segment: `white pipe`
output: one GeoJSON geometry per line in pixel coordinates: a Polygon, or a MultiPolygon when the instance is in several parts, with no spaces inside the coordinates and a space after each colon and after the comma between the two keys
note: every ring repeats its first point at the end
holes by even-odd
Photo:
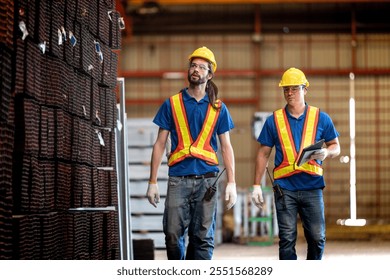
{"type": "Polygon", "coordinates": [[[350,211],[351,219],[356,219],[356,160],[355,137],[355,107],[354,84],[354,74],[350,72],[350,98],[349,102],[350,134],[350,211]]]}
{"type": "Polygon", "coordinates": [[[350,88],[349,111],[349,115],[350,137],[350,219],[342,220],[340,219],[336,222],[339,224],[349,226],[363,226],[367,223],[365,219],[357,219],[356,198],[356,155],[355,138],[356,134],[355,127],[355,110],[356,112],[355,103],[355,89],[354,80],[355,78],[354,73],[351,72],[349,76],[350,80],[350,88]]]}

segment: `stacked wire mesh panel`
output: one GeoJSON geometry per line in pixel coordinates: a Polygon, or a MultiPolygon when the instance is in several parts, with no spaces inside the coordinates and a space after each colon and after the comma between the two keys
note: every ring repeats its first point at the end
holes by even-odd
{"type": "Polygon", "coordinates": [[[13,44],[14,16],[14,3],[10,0],[0,0],[0,259],[12,259],[12,181],[12,161],[14,142],[14,110],[12,94],[12,89],[14,85],[14,48],[13,44]]]}
{"type": "Polygon", "coordinates": [[[0,90],[0,123],[0,259],[119,259],[117,203],[117,183],[115,146],[116,106],[116,82],[117,54],[115,50],[120,49],[119,13],[115,9],[115,0],[21,0],[13,1],[1,0],[0,53],[0,90]]]}

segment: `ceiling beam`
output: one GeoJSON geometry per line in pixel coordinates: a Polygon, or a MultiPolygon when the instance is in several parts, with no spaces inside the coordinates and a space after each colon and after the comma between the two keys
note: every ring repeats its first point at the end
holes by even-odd
{"type": "MultiPolygon", "coordinates": [[[[152,71],[128,70],[118,70],[118,77],[122,77],[132,79],[148,78],[169,79],[170,74],[174,74],[171,76],[176,77],[171,79],[185,79],[187,72],[185,71],[180,71],[172,72],[160,70],[152,71]]],[[[232,77],[253,78],[257,77],[280,76],[281,73],[283,73],[284,69],[270,69],[250,70],[251,69],[234,70],[222,69],[217,72],[218,77],[232,77]]],[[[343,69],[301,69],[304,73],[310,76],[348,76],[351,71],[351,68],[345,68],[343,69]]],[[[390,68],[354,68],[353,71],[355,75],[377,76],[386,75],[390,75],[390,68]]]]}
{"type": "Polygon", "coordinates": [[[298,3],[307,3],[305,4],[314,3],[328,3],[326,4],[333,3],[372,3],[376,2],[381,3],[385,3],[389,0],[209,0],[205,1],[187,0],[158,0],[154,1],[136,0],[127,0],[129,5],[135,6],[136,5],[141,5],[145,2],[156,2],[161,5],[205,5],[216,4],[220,5],[239,4],[276,4],[289,3],[293,4],[298,3]]]}

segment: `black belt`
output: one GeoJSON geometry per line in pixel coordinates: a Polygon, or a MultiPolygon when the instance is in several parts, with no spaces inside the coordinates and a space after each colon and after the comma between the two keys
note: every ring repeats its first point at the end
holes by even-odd
{"type": "Polygon", "coordinates": [[[218,172],[211,172],[201,175],[192,175],[180,176],[178,177],[189,179],[203,179],[216,177],[218,176],[218,172]]]}

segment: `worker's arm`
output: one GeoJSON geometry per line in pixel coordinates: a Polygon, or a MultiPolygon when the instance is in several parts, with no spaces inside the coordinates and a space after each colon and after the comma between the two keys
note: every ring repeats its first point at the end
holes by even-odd
{"type": "Polygon", "coordinates": [[[219,135],[219,138],[221,146],[221,150],[222,156],[226,170],[227,178],[227,185],[225,191],[225,199],[227,202],[226,208],[229,209],[235,205],[237,198],[236,184],[235,179],[235,162],[234,151],[230,139],[230,135],[228,131],[224,133],[219,135]]]}
{"type": "Polygon", "coordinates": [[[272,149],[271,147],[260,144],[259,148],[258,149],[256,157],[255,170],[255,175],[253,185],[260,185],[261,179],[263,178],[268,162],[272,149]]]}
{"type": "Polygon", "coordinates": [[[258,208],[262,208],[264,201],[262,193],[261,184],[260,184],[265,172],[268,162],[272,149],[271,147],[260,144],[257,153],[255,167],[255,171],[253,187],[252,194],[252,201],[258,208]]]}
{"type": "Polygon", "coordinates": [[[169,131],[160,128],[158,132],[157,138],[153,146],[151,158],[149,182],[148,186],[147,195],[149,202],[155,207],[157,207],[157,203],[160,201],[160,197],[158,188],[157,179],[158,171],[162,161],[162,158],[165,152],[166,144],[169,135],[169,131]]]}

